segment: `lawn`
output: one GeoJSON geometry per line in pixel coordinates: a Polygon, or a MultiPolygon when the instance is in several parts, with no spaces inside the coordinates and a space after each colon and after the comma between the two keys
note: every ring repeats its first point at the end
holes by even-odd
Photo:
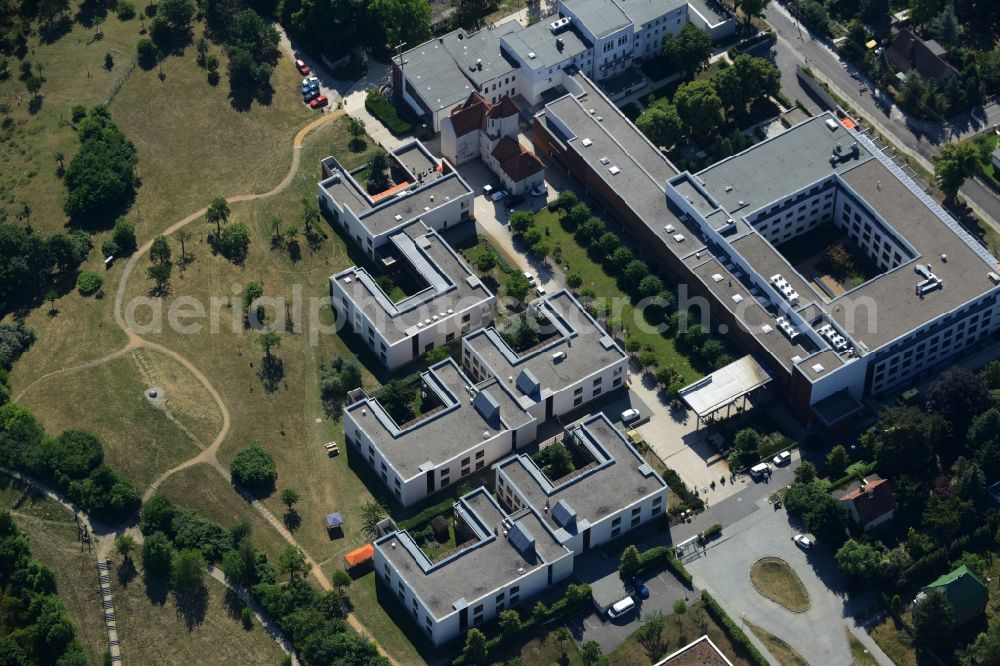
{"type": "Polygon", "coordinates": [[[762,628],[753,624],[748,621],[743,622],[757,638],[764,644],[767,649],[777,660],[780,666],[808,666],[808,664],[797,651],[786,642],[762,628]]]}
{"type": "Polygon", "coordinates": [[[977,138],[976,143],[984,157],[979,158],[979,166],[986,175],[993,180],[995,184],[999,185],[995,167],[992,162],[991,154],[997,148],[999,136],[994,132],[989,132],[977,138]]]}
{"type": "Polygon", "coordinates": [[[620,314],[615,314],[629,330],[629,336],[637,339],[644,347],[648,346],[656,353],[659,366],[672,368],[682,376],[685,384],[695,381],[703,376],[699,371],[692,367],[689,360],[677,350],[674,339],[666,337],[652,330],[652,328],[633,307],[631,300],[619,287],[615,279],[604,271],[603,267],[589,256],[586,250],[577,243],[574,237],[562,228],[557,215],[546,208],[535,214],[535,224],[553,247],[561,246],[561,260],[564,270],[578,272],[583,278],[582,288],[590,287],[599,298],[605,298],[621,310],[620,314]]]}
{"type": "Polygon", "coordinates": [[[511,663],[512,659],[519,657],[523,663],[533,666],[583,666],[584,662],[578,646],[569,640],[560,640],[556,633],[557,627],[549,627],[548,629],[538,632],[516,650],[504,650],[502,646],[495,654],[491,655],[491,663],[498,666],[511,663]]]}
{"type": "Polygon", "coordinates": [[[797,575],[788,563],[778,557],[765,557],[755,562],[750,571],[750,578],[755,588],[759,593],[794,612],[803,612],[810,607],[808,592],[797,575]]]}
{"type": "MultiPolygon", "coordinates": [[[[356,613],[369,631],[376,637],[379,644],[401,664],[408,666],[419,666],[433,660],[436,652],[431,644],[419,633],[411,639],[405,630],[416,630],[411,617],[403,613],[396,600],[396,606],[390,606],[391,616],[378,600],[375,572],[369,572],[353,581],[348,591],[356,613]]],[[[338,560],[323,568],[329,572],[341,568],[342,563],[338,560]]]]}
{"type": "MultiPolygon", "coordinates": [[[[77,641],[95,664],[100,663],[108,646],[107,632],[103,619],[95,555],[82,547],[78,537],[78,529],[71,511],[44,497],[33,497],[21,505],[14,515],[17,526],[28,534],[32,556],[52,569],[55,575],[58,593],[65,605],[74,623],[77,641]]],[[[10,508],[8,502],[16,491],[14,485],[5,477],[0,495],[3,508],[10,508]]]]}
{"type": "Polygon", "coordinates": [[[877,666],[877,661],[859,640],[855,637],[853,633],[845,628],[852,656],[855,666],[877,666]]]}
{"type": "Polygon", "coordinates": [[[641,629],[634,632],[614,651],[609,655],[609,663],[618,666],[648,666],[703,635],[707,635],[735,666],[749,666],[751,663],[742,651],[738,650],[721,627],[703,608],[700,600],[689,604],[685,613],[667,615],[660,638],[659,649],[651,656],[640,640],[643,633],[641,629]]]}
{"type": "Polygon", "coordinates": [[[238,609],[232,610],[226,600],[226,587],[206,574],[207,599],[202,609],[184,610],[178,608],[174,595],[163,592],[162,583],[155,583],[148,589],[141,571],[141,563],[137,562],[138,574],[126,583],[115,574],[111,578],[123,661],[137,663],[190,664],[257,664],[269,666],[280,663],[283,653],[266,630],[255,621],[251,630],[243,629],[238,609]]]}
{"type": "Polygon", "coordinates": [[[205,406],[211,404],[202,395],[203,388],[190,376],[171,370],[169,374],[176,383],[179,401],[176,407],[168,393],[165,410],[153,405],[144,395],[144,391],[169,373],[144,377],[143,367],[155,368],[161,364],[154,351],[140,350],[95,367],[56,377],[36,384],[25,393],[20,402],[35,412],[49,434],[55,435],[67,428],[81,428],[95,432],[104,444],[105,462],[126,475],[142,490],[161,473],[198,453],[201,449],[178,424],[182,424],[207,444],[215,433],[207,428],[215,417],[204,412],[205,406]],[[193,408],[197,412],[189,419],[186,413],[176,408],[193,408]]]}
{"type": "Polygon", "coordinates": [[[918,662],[916,652],[912,644],[912,640],[909,635],[891,616],[887,616],[883,621],[871,628],[869,633],[879,646],[893,662],[897,666],[916,666],[918,662]]]}

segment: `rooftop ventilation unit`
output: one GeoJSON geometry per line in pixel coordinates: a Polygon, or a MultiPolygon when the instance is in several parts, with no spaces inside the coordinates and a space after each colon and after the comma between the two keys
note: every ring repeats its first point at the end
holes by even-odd
{"type": "Polygon", "coordinates": [[[803,360],[801,356],[800,355],[796,355],[791,358],[791,360],[793,364],[797,364],[801,362],[803,360]]]}
{"type": "Polygon", "coordinates": [[[995,285],[1000,283],[1000,276],[995,272],[991,271],[987,273],[987,276],[991,282],[995,285]]]}
{"type": "Polygon", "coordinates": [[[828,341],[835,351],[840,352],[846,351],[849,347],[847,340],[835,330],[832,326],[828,324],[817,331],[822,337],[828,341]]]}
{"type": "Polygon", "coordinates": [[[536,58],[537,57],[535,52],[532,51],[527,54],[527,57],[532,60],[536,58]]]}
{"type": "Polygon", "coordinates": [[[402,220],[402,216],[400,214],[396,214],[393,218],[397,221],[401,221],[402,220]]]}
{"type": "Polygon", "coordinates": [[[711,276],[712,280],[717,283],[723,280],[723,276],[720,274],[716,273],[711,276]]]}
{"type": "Polygon", "coordinates": [[[559,351],[552,354],[552,359],[555,364],[567,358],[567,355],[565,351],[559,351]]]}
{"type": "Polygon", "coordinates": [[[600,162],[605,165],[609,164],[610,160],[607,156],[603,156],[600,158],[600,162]]]}
{"type": "Polygon", "coordinates": [[[681,234],[677,233],[673,237],[674,240],[679,243],[684,241],[685,237],[681,234]]]}
{"type": "Polygon", "coordinates": [[[790,303],[795,304],[799,300],[799,295],[795,289],[779,274],[774,274],[770,279],[771,285],[780,292],[785,299],[790,303]]]}
{"type": "Polygon", "coordinates": [[[422,328],[424,325],[422,321],[421,322],[417,322],[417,326],[418,328],[422,328]]]}
{"type": "Polygon", "coordinates": [[[761,326],[761,330],[764,334],[768,334],[772,332],[774,328],[767,324],[765,324],[761,326]]]}
{"type": "Polygon", "coordinates": [[[739,303],[743,301],[744,299],[742,295],[740,294],[735,294],[731,296],[731,298],[735,303],[739,303]]]}
{"type": "Polygon", "coordinates": [[[621,171],[621,169],[617,166],[612,166],[609,168],[609,172],[613,175],[618,175],[621,171]]]}
{"type": "Polygon", "coordinates": [[[733,185],[726,185],[724,189],[727,193],[732,191],[733,189],[733,185]]]}
{"type": "Polygon", "coordinates": [[[838,123],[833,119],[829,118],[824,122],[831,131],[835,131],[838,127],[838,123]]]}
{"type": "Polygon", "coordinates": [[[345,284],[351,284],[353,281],[353,279],[349,276],[344,279],[345,284]]]}
{"type": "Polygon", "coordinates": [[[788,320],[783,317],[776,317],[776,323],[778,327],[792,342],[799,334],[797,330],[788,320]]]}
{"type": "Polygon", "coordinates": [[[815,364],[811,366],[812,371],[818,374],[819,373],[823,372],[825,369],[823,365],[818,363],[815,364]]]}
{"type": "Polygon", "coordinates": [[[569,24],[571,19],[567,17],[563,17],[554,21],[550,25],[550,32],[555,33],[565,28],[569,24]]]}
{"type": "Polygon", "coordinates": [[[676,230],[675,229],[674,225],[671,224],[667,224],[664,228],[667,233],[672,233],[676,230]]]}
{"type": "Polygon", "coordinates": [[[583,147],[587,147],[591,146],[593,142],[590,138],[584,138],[582,141],[583,147]]]}

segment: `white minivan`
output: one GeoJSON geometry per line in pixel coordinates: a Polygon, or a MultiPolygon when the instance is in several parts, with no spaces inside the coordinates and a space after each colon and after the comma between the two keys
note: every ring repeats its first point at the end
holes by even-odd
{"type": "Polygon", "coordinates": [[[761,463],[750,468],[750,473],[753,478],[757,479],[761,479],[766,477],[770,475],[771,471],[770,466],[766,463],[761,463]]]}
{"type": "Polygon", "coordinates": [[[636,606],[632,597],[627,597],[615,603],[607,612],[609,619],[616,619],[621,617],[633,610],[636,606]]]}

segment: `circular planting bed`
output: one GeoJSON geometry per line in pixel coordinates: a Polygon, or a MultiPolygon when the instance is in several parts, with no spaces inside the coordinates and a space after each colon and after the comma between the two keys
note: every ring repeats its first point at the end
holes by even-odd
{"type": "Polygon", "coordinates": [[[753,564],[750,571],[750,579],[755,589],[762,595],[781,605],[792,612],[805,612],[810,606],[809,595],[802,582],[789,564],[781,558],[775,557],[763,557],[753,564]]]}

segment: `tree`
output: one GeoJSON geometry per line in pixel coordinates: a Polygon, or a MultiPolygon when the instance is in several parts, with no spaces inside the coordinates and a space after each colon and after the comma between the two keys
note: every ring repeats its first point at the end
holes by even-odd
{"type": "Polygon", "coordinates": [[[840,571],[858,586],[869,585],[875,582],[879,575],[881,564],[881,558],[878,552],[870,545],[849,539],[837,550],[835,558],[840,571]]]}
{"type": "Polygon", "coordinates": [[[286,488],[281,493],[281,501],[288,507],[288,511],[292,511],[295,504],[299,502],[300,496],[298,492],[290,488],[286,488]]]}
{"type": "Polygon", "coordinates": [[[922,523],[925,531],[933,538],[943,545],[949,543],[955,538],[972,530],[976,521],[976,512],[971,501],[964,500],[955,495],[945,498],[933,494],[926,503],[922,519],[922,523]]]}
{"type": "Polygon", "coordinates": [[[941,0],[909,0],[910,17],[916,25],[924,25],[937,15],[940,10],[941,0]]]}
{"type": "Polygon", "coordinates": [[[734,437],[733,444],[734,449],[743,454],[756,456],[763,442],[761,435],[754,428],[744,428],[737,432],[734,437]]]}
{"type": "Polygon", "coordinates": [[[639,556],[639,551],[635,545],[629,544],[623,551],[620,557],[619,570],[620,574],[623,579],[633,575],[638,571],[640,565],[639,556]]]}
{"type": "Polygon", "coordinates": [[[1000,623],[992,622],[984,632],[979,633],[975,640],[961,652],[960,662],[962,666],[1000,666],[1000,623]]]}
{"type": "Polygon", "coordinates": [[[254,443],[238,452],[230,464],[230,471],[234,482],[248,487],[255,490],[263,490],[273,485],[277,478],[277,469],[273,456],[265,450],[258,443],[254,443]]]}
{"type": "Polygon", "coordinates": [[[124,217],[118,217],[115,222],[112,233],[112,238],[121,253],[125,255],[129,255],[133,253],[137,246],[134,223],[124,217]]]}
{"type": "Polygon", "coordinates": [[[648,266],[642,260],[634,259],[623,268],[621,275],[621,279],[624,284],[639,284],[649,273],[648,266]]]}
{"type": "Polygon", "coordinates": [[[559,193],[554,201],[549,204],[549,210],[553,212],[565,212],[567,211],[578,203],[578,199],[575,193],[571,190],[564,190],[559,193]]]}
{"type": "Polygon", "coordinates": [[[389,160],[387,154],[382,150],[377,150],[370,159],[367,166],[368,174],[366,185],[369,191],[376,193],[387,190],[390,186],[389,170],[390,166],[389,160]]]}
{"type": "Polygon", "coordinates": [[[185,244],[191,237],[191,233],[186,229],[181,229],[176,232],[176,236],[181,248],[181,256],[180,260],[182,264],[187,263],[187,256],[185,244]]]}
{"type": "Polygon", "coordinates": [[[359,152],[364,149],[365,145],[364,138],[366,131],[366,126],[363,120],[352,116],[348,116],[348,133],[352,136],[351,145],[352,150],[359,152]]]}
{"type": "Polygon", "coordinates": [[[485,635],[477,628],[472,628],[467,633],[466,641],[463,650],[463,654],[466,663],[473,664],[479,664],[485,662],[487,655],[487,645],[485,635]]]}
{"type": "Polygon", "coordinates": [[[882,411],[875,435],[875,458],[877,467],[881,474],[891,478],[903,473],[912,475],[916,478],[926,478],[934,473],[936,466],[934,451],[936,446],[945,440],[946,424],[939,416],[932,416],[912,407],[891,407],[882,411]]]}
{"type": "Polygon", "coordinates": [[[519,272],[515,272],[508,281],[505,287],[506,295],[517,301],[523,301],[527,295],[530,289],[530,285],[524,275],[519,272]]]}
{"type": "Polygon", "coordinates": [[[942,590],[934,589],[929,592],[913,607],[912,614],[915,641],[922,647],[934,647],[939,648],[950,644],[952,640],[952,633],[954,626],[954,610],[942,590]]]}
{"type": "Polygon", "coordinates": [[[374,397],[388,413],[398,425],[408,422],[413,417],[412,404],[414,397],[414,389],[412,385],[408,385],[399,379],[389,381],[381,387],[374,397]]]}
{"type": "Polygon", "coordinates": [[[208,222],[216,225],[216,237],[221,239],[221,225],[228,223],[230,212],[230,208],[224,197],[216,196],[210,203],[206,211],[205,217],[208,222]]]}
{"type": "Polygon", "coordinates": [[[269,363],[272,361],[272,350],[280,346],[281,338],[277,332],[271,331],[267,331],[260,335],[259,339],[259,343],[265,355],[265,361],[269,363]]]}
{"type": "Polygon", "coordinates": [[[740,54],[734,60],[731,66],[720,71],[713,77],[712,81],[723,104],[742,113],[751,102],[762,97],[777,95],[780,91],[780,73],[775,65],[763,58],[740,54]]]}
{"type": "Polygon", "coordinates": [[[185,549],[178,552],[173,558],[171,564],[171,584],[177,593],[184,595],[194,594],[204,586],[205,561],[200,551],[196,549],[185,549]]]}
{"type": "Polygon", "coordinates": [[[242,223],[235,223],[228,226],[223,230],[219,243],[219,249],[223,256],[237,264],[242,264],[246,257],[250,243],[250,238],[248,228],[242,223]]]}
{"type": "Polygon", "coordinates": [[[960,456],[952,466],[951,491],[960,498],[972,501],[974,505],[982,507],[988,500],[986,476],[979,464],[960,456]]]}
{"type": "Polygon", "coordinates": [[[941,415],[952,426],[955,435],[964,441],[971,422],[974,418],[988,409],[991,404],[989,389],[985,381],[980,377],[963,368],[955,367],[945,370],[929,388],[927,396],[927,409],[941,415]]]}
{"type": "Polygon", "coordinates": [[[511,638],[521,631],[522,627],[522,623],[520,615],[518,611],[514,609],[508,609],[500,613],[498,623],[501,635],[505,638],[511,638]]]}
{"type": "Polygon", "coordinates": [[[153,68],[159,60],[160,52],[155,42],[150,37],[141,37],[138,41],[136,46],[137,62],[143,69],[148,70],[153,68]]]}
{"type": "Polygon", "coordinates": [[[639,631],[639,640],[646,651],[647,655],[651,661],[658,661],[665,650],[665,643],[662,636],[662,633],[666,623],[666,619],[662,611],[658,609],[654,611],[646,614],[642,626],[639,631]]]}
{"type": "Polygon", "coordinates": [[[676,37],[666,33],[663,39],[663,55],[669,62],[674,63],[677,69],[686,72],[691,78],[707,65],[712,50],[711,38],[706,31],[700,29],[689,23],[686,23],[676,37]]]}
{"type": "Polygon", "coordinates": [[[997,478],[1000,474],[1000,411],[995,408],[991,408],[973,419],[968,431],[967,441],[970,452],[982,469],[987,478],[997,478]]]}
{"type": "Polygon", "coordinates": [[[653,275],[648,275],[639,281],[637,288],[638,295],[644,298],[652,298],[664,291],[664,283],[660,277],[653,275]]]}
{"type": "Polygon", "coordinates": [[[682,84],[675,94],[674,99],[678,113],[685,124],[697,138],[707,138],[712,131],[718,127],[722,120],[722,102],[713,84],[709,81],[700,80],[682,84]]]}
{"type": "Polygon", "coordinates": [[[958,39],[960,31],[960,25],[955,12],[955,6],[950,2],[945,5],[940,13],[931,21],[929,26],[930,30],[940,42],[949,45],[954,44],[958,39]]]}
{"type": "Polygon", "coordinates": [[[611,231],[606,231],[597,239],[594,245],[602,257],[609,257],[617,248],[621,247],[621,238],[615,233],[611,231]]]}
{"type": "Polygon", "coordinates": [[[837,500],[827,493],[825,487],[814,481],[807,483],[796,482],[789,486],[785,494],[785,505],[789,513],[800,517],[808,530],[816,535],[819,540],[838,547],[845,541],[848,517],[846,508],[837,500]]]}
{"type": "Polygon", "coordinates": [[[978,159],[978,154],[974,143],[970,141],[961,141],[954,143],[945,144],[938,155],[934,158],[935,166],[935,180],[941,189],[950,200],[954,201],[958,191],[966,179],[974,173],[978,159]]]}
{"type": "Polygon", "coordinates": [[[25,79],[25,86],[29,93],[36,99],[44,81],[44,80],[39,74],[32,74],[25,79]]]}
{"type": "Polygon", "coordinates": [[[122,533],[116,537],[114,543],[116,550],[125,562],[131,561],[131,556],[135,549],[136,545],[135,539],[129,533],[122,533]]]}
{"type": "Polygon", "coordinates": [[[84,296],[89,296],[100,292],[103,285],[103,279],[100,274],[94,271],[84,271],[79,276],[77,280],[77,288],[80,294],[84,296]]]}
{"type": "Polygon", "coordinates": [[[361,511],[361,535],[368,541],[373,541],[379,536],[378,524],[388,515],[385,508],[380,502],[376,501],[367,501],[361,511]]]}
{"type": "Polygon", "coordinates": [[[794,479],[796,483],[806,484],[816,479],[817,474],[817,470],[814,464],[809,461],[802,461],[800,465],[794,472],[794,479]]]}
{"type": "Polygon", "coordinates": [[[601,666],[606,661],[601,649],[600,644],[593,640],[591,640],[584,643],[581,648],[581,656],[585,666],[601,666]]]}
{"type": "Polygon", "coordinates": [[[831,449],[826,458],[826,469],[827,475],[833,478],[839,478],[843,476],[850,461],[846,449],[843,445],[836,445],[831,449]]]}
{"type": "Polygon", "coordinates": [[[512,230],[517,233],[524,233],[534,225],[534,219],[531,213],[526,211],[514,211],[509,218],[509,223],[512,230]]]}
{"type": "Polygon", "coordinates": [[[488,273],[494,269],[497,264],[495,255],[491,252],[485,252],[480,255],[476,262],[477,269],[482,273],[488,273]]]}
{"type": "Polygon", "coordinates": [[[129,205],[134,197],[136,180],[134,174],[137,158],[136,148],[103,111],[96,109],[78,124],[77,131],[81,144],[79,150],[70,162],[64,180],[68,193],[63,207],[65,213],[78,222],[92,222],[96,219],[112,219],[129,205]]]}
{"type": "Polygon", "coordinates": [[[747,27],[749,27],[754,17],[762,18],[764,14],[764,10],[769,2],[769,0],[736,0],[736,4],[740,9],[743,12],[747,27]]]}
{"type": "Polygon", "coordinates": [[[143,567],[147,574],[156,577],[166,577],[170,573],[173,556],[173,547],[167,537],[161,532],[155,532],[147,537],[143,544],[141,552],[143,567]]]}
{"type": "Polygon", "coordinates": [[[171,250],[165,237],[161,235],[154,239],[150,247],[149,253],[150,261],[155,264],[164,263],[169,263],[171,258],[171,250]]]}
{"type": "Polygon", "coordinates": [[[311,569],[311,565],[308,564],[302,551],[292,544],[288,544],[280,553],[278,559],[278,567],[280,572],[289,575],[289,580],[294,581],[301,575],[303,575],[311,569]]]}
{"type": "Polygon", "coordinates": [[[630,265],[634,258],[633,253],[630,248],[623,246],[618,246],[610,255],[609,262],[614,272],[623,272],[628,265],[630,265]]]}
{"type": "Polygon", "coordinates": [[[168,290],[169,281],[172,273],[172,264],[167,261],[162,263],[153,263],[147,269],[147,277],[154,281],[155,285],[153,289],[154,293],[162,296],[166,294],[168,290]]]}
{"type": "Polygon", "coordinates": [[[670,148],[682,138],[684,133],[684,125],[675,107],[671,104],[664,102],[660,102],[646,109],[636,120],[636,126],[654,145],[664,148],[670,148]]]}

